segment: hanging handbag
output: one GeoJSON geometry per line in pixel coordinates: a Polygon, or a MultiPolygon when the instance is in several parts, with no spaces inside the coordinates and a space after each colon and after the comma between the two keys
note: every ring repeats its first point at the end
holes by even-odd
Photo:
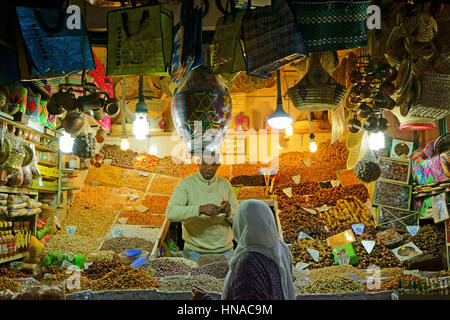
{"type": "Polygon", "coordinates": [[[367,10],[371,1],[310,1],[292,0],[291,7],[297,21],[300,27],[309,52],[324,51],[332,51],[357,48],[367,46],[368,38],[368,30],[366,22],[369,16],[367,10]]]}
{"type": "Polygon", "coordinates": [[[242,22],[246,11],[236,11],[234,1],[227,0],[227,8],[224,10],[225,14],[217,22],[213,40],[210,46],[211,66],[213,73],[218,74],[228,74],[246,70],[246,69],[241,42],[242,28],[242,22]],[[231,13],[228,13],[228,4],[231,4],[231,13]]]}
{"type": "Polygon", "coordinates": [[[108,36],[107,63],[107,76],[137,76],[141,75],[154,76],[164,76],[169,75],[171,64],[173,33],[173,12],[163,8],[160,4],[126,9],[109,11],[107,16],[108,36]]]}
{"type": "MultiPolygon", "coordinates": [[[[89,69],[95,68],[90,45],[87,37],[83,19],[80,28],[69,29],[67,25],[67,20],[68,16],[65,9],[42,9],[22,7],[17,7],[16,9],[22,37],[25,45],[26,57],[29,68],[29,76],[60,76],[76,70],[89,69]]],[[[26,76],[26,71],[22,70],[22,74],[26,76]]]]}
{"type": "Polygon", "coordinates": [[[293,15],[285,0],[272,0],[272,6],[260,7],[250,11],[251,0],[249,0],[246,14],[243,19],[243,27],[242,32],[245,51],[247,74],[264,78],[269,78],[273,72],[286,65],[307,55],[306,46],[304,42],[303,37],[296,23],[293,15]]]}

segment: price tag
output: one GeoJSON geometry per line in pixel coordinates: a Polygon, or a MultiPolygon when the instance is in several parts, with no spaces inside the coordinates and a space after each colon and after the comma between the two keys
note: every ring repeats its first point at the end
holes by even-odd
{"type": "Polygon", "coordinates": [[[146,177],[150,176],[149,175],[149,173],[141,172],[139,172],[140,175],[146,177]]]}
{"type": "Polygon", "coordinates": [[[311,166],[311,159],[309,158],[305,158],[307,159],[303,159],[303,163],[306,164],[304,165],[308,167],[311,166]]]}
{"type": "Polygon", "coordinates": [[[300,175],[296,175],[292,177],[292,180],[298,185],[300,182],[300,175]]]}
{"type": "Polygon", "coordinates": [[[113,238],[122,236],[123,232],[123,230],[113,230],[112,232],[112,236],[113,238]]]}
{"type": "Polygon", "coordinates": [[[142,205],[139,205],[137,208],[137,210],[143,213],[149,210],[148,209],[148,208],[142,205]]]}
{"type": "Polygon", "coordinates": [[[290,199],[292,196],[292,188],[287,188],[283,189],[283,191],[290,199]]]}
{"type": "Polygon", "coordinates": [[[324,227],[324,228],[326,232],[329,232],[329,230],[325,224],[324,227]]]}
{"type": "Polygon", "coordinates": [[[326,211],[330,209],[331,208],[326,205],[322,205],[321,207],[315,208],[319,211],[322,212],[326,211]]]}
{"type": "Polygon", "coordinates": [[[298,235],[298,239],[309,239],[314,240],[314,238],[313,238],[307,234],[301,231],[300,231],[298,235]]]}
{"type": "Polygon", "coordinates": [[[88,262],[84,264],[84,269],[88,269],[91,264],[92,266],[93,262],[88,262]]]}
{"type": "Polygon", "coordinates": [[[352,224],[351,227],[353,231],[355,234],[356,235],[361,235],[363,233],[364,229],[364,224],[360,223],[361,224],[352,224]]]}
{"type": "Polygon", "coordinates": [[[76,230],[77,230],[77,226],[66,226],[66,233],[71,235],[75,234],[76,230]]]}
{"type": "Polygon", "coordinates": [[[338,264],[341,265],[346,265],[350,263],[350,257],[348,256],[337,256],[338,264]]]}
{"type": "Polygon", "coordinates": [[[339,180],[331,180],[331,183],[333,187],[336,187],[340,185],[341,184],[339,180]]]}
{"type": "Polygon", "coordinates": [[[362,240],[361,242],[367,253],[370,255],[375,245],[375,241],[367,240],[362,240]]]}
{"type": "Polygon", "coordinates": [[[407,231],[409,232],[411,236],[415,236],[418,232],[420,227],[418,226],[406,226],[407,231]]]}
{"type": "Polygon", "coordinates": [[[314,249],[307,248],[307,250],[308,252],[316,263],[319,261],[319,251],[318,251],[314,249]]]}
{"type": "Polygon", "coordinates": [[[313,209],[307,208],[303,208],[302,206],[302,209],[312,214],[316,215],[318,213],[313,209]]]}
{"type": "Polygon", "coordinates": [[[309,265],[309,263],[298,262],[295,266],[295,268],[301,270],[306,269],[309,265]]]}

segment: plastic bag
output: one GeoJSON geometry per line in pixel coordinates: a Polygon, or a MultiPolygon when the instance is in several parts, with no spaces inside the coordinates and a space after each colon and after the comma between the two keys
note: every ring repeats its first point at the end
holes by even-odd
{"type": "Polygon", "coordinates": [[[43,186],[42,176],[41,175],[39,170],[38,169],[38,157],[36,156],[35,145],[30,145],[30,147],[33,152],[33,159],[30,165],[32,176],[33,179],[37,180],[39,186],[43,186]]]}
{"type": "Polygon", "coordinates": [[[23,188],[27,188],[31,186],[32,184],[33,177],[30,165],[29,165],[22,168],[23,174],[23,181],[21,187],[23,188]]]}
{"type": "Polygon", "coordinates": [[[117,254],[113,251],[105,251],[97,250],[99,251],[94,251],[89,253],[86,258],[86,262],[92,262],[102,260],[115,260],[117,256],[117,254]]]}
{"type": "Polygon", "coordinates": [[[15,204],[28,203],[30,199],[27,195],[22,195],[10,194],[7,199],[7,203],[10,204],[15,204]]]}
{"type": "Polygon", "coordinates": [[[333,144],[343,135],[345,128],[345,117],[344,102],[342,101],[336,109],[330,111],[331,113],[332,135],[331,145],[332,144],[333,144]]]}
{"type": "Polygon", "coordinates": [[[27,209],[23,208],[21,209],[11,209],[7,212],[7,216],[9,217],[13,217],[22,216],[27,214],[27,209]]]}
{"type": "Polygon", "coordinates": [[[44,237],[47,233],[51,231],[51,226],[46,225],[46,226],[36,231],[36,235],[37,239],[40,239],[44,237]]]}
{"type": "Polygon", "coordinates": [[[17,172],[21,169],[23,161],[25,157],[25,152],[23,144],[23,137],[18,137],[10,135],[9,141],[10,145],[9,155],[7,160],[5,162],[2,167],[9,173],[7,174],[13,174],[17,172]]]}
{"type": "Polygon", "coordinates": [[[9,195],[10,194],[6,194],[0,193],[0,200],[7,200],[9,195]]]}
{"type": "Polygon", "coordinates": [[[20,283],[18,291],[17,300],[65,300],[65,288],[64,284],[58,281],[52,281],[44,284],[36,283],[20,283]]]}
{"type": "Polygon", "coordinates": [[[7,185],[13,187],[19,187],[23,184],[24,178],[22,167],[19,167],[18,170],[12,173],[8,176],[8,180],[7,185]]]}
{"type": "Polygon", "coordinates": [[[23,203],[18,203],[12,204],[10,203],[7,205],[8,209],[16,210],[20,209],[25,208],[29,205],[28,204],[27,202],[21,202],[23,203]]]}
{"type": "Polygon", "coordinates": [[[44,248],[44,244],[41,243],[35,236],[31,236],[31,239],[29,247],[29,256],[27,260],[27,262],[38,262],[42,252],[43,252],[44,248]]]}
{"type": "Polygon", "coordinates": [[[35,200],[31,198],[30,197],[28,207],[32,209],[39,208],[41,208],[42,204],[42,203],[35,200]]]}

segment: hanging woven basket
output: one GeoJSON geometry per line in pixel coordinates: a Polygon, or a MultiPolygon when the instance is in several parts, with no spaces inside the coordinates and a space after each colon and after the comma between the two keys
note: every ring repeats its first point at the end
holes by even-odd
{"type": "Polygon", "coordinates": [[[400,108],[396,107],[390,111],[396,116],[400,124],[399,129],[406,131],[416,131],[427,130],[436,128],[436,120],[434,119],[420,117],[407,115],[407,117],[401,116],[400,108]]]}
{"type": "Polygon", "coordinates": [[[323,111],[335,109],[344,97],[346,92],[346,88],[335,80],[331,76],[322,66],[320,62],[320,53],[312,53],[310,66],[305,76],[294,86],[288,89],[287,94],[295,107],[301,111],[323,111]]]}

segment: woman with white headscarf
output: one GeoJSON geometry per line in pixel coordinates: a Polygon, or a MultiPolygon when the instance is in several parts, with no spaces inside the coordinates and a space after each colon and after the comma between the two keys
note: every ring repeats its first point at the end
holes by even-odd
{"type": "MultiPolygon", "coordinates": [[[[225,280],[224,288],[222,300],[291,300],[296,298],[292,278],[292,257],[287,246],[279,236],[272,211],[265,202],[254,200],[248,200],[241,203],[234,219],[233,226],[234,238],[238,244],[230,260],[229,271],[225,280]]],[[[213,298],[195,286],[192,291],[192,300],[209,300],[213,298]]]]}

